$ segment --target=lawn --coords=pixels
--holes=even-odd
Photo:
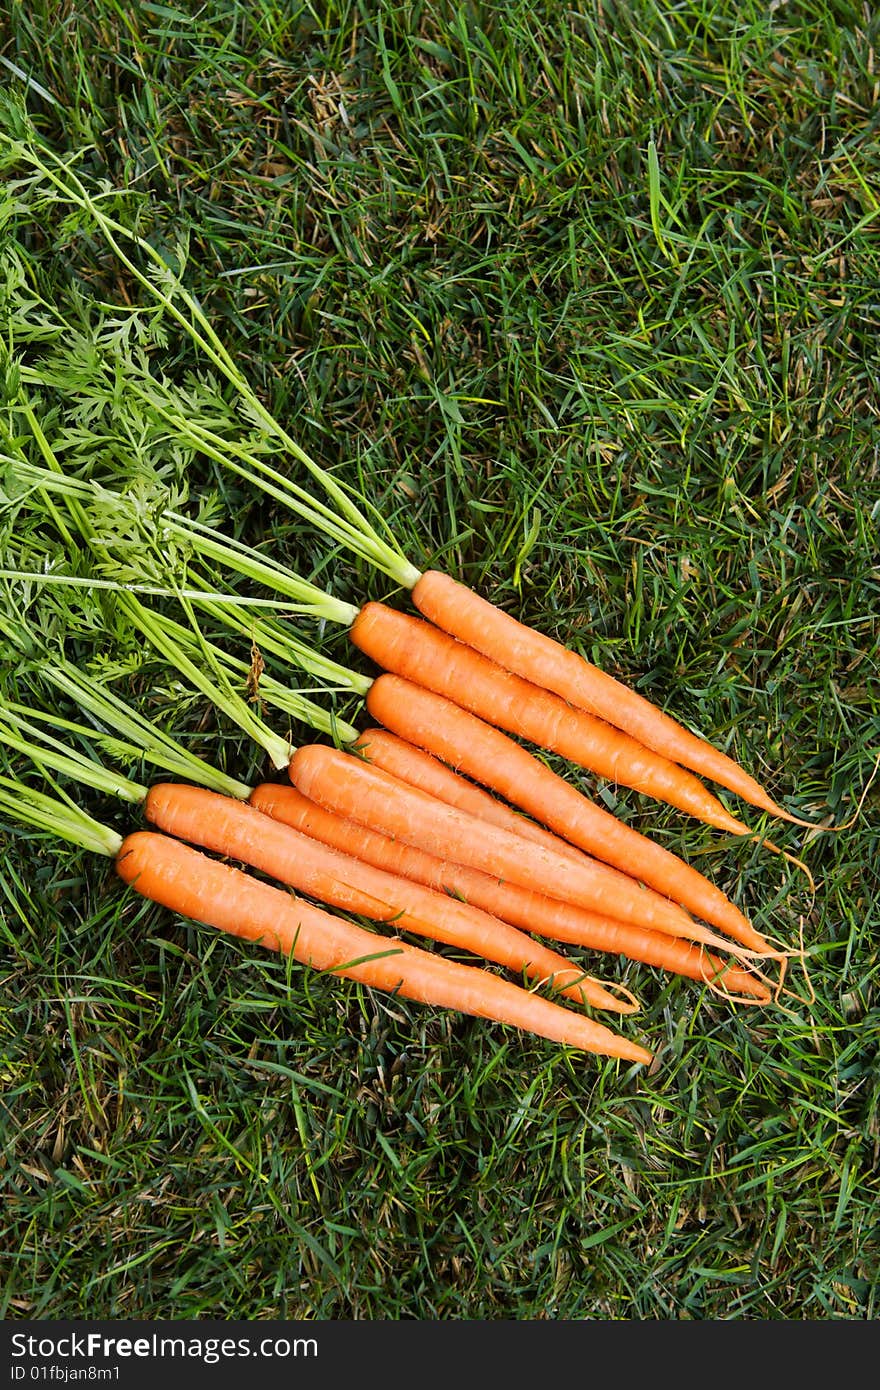
[[[152,241],[177,256],[184,280],[259,396],[313,457],[372,501],[415,565],[444,567],[516,616],[576,649],[733,755],[799,818],[843,831],[802,831],[727,800],[752,826],[807,862],[816,883],[775,854],[551,759],[584,791],[706,872],[768,934],[807,955],[790,969],[791,994],[764,1008],[736,1007],[695,983],[613,957],[590,957],[589,968],[636,991],[644,1007],[619,1026],[657,1053],[651,1069],[579,1054],[507,1028],[390,998],[258,952],[135,899],[99,857],[0,819],[1,1312],[7,1319],[876,1319],[880,1272],[880,790],[871,780],[880,752],[877,336],[880,320],[879,16],[850,3],[604,4],[213,0],[202,5],[32,0],[0,17],[3,109],[22,101],[43,141],[117,189]],[[182,445],[160,457],[225,528],[350,602],[407,596],[271,500]],[[144,297],[97,237],[22,208],[0,190],[0,256],[20,255],[71,324],[83,295],[125,313]],[[156,660],[129,689],[187,745],[249,783],[267,772],[263,751]],[[74,600],[52,600],[72,657],[114,644],[113,602],[93,596],[91,617],[74,624]],[[169,318],[143,349],[178,381],[206,365]],[[124,831],[138,815],[107,797],[67,787],[98,818]],[[0,341],[40,335],[4,294]],[[326,653],[371,675],[370,663],[327,630]],[[68,415],[59,390],[51,419],[88,430],[88,410]],[[4,613],[27,607],[18,580],[3,580]],[[329,705],[366,728],[359,702],[340,693]],[[119,438],[135,439],[135,415],[119,400]],[[22,654],[4,640],[4,680]]]

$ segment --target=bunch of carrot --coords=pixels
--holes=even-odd
[[[367,709],[381,723],[344,749],[317,742],[289,749],[288,780],[222,792],[182,781],[145,788],[136,796],[155,831],[135,833],[111,847],[118,872],[138,892],[193,919],[382,989],[501,1021],[591,1052],[647,1063],[651,1052],[561,1004],[628,1012],[635,1004],[609,990],[547,941],[616,953],[707,982],[730,997],[762,1003],[771,997],[767,983],[746,965],[755,958],[780,956],[729,899],[693,868],[596,805],[509,735],[471,711],[480,680],[515,686],[520,703],[508,702],[500,720],[553,746],[538,726],[558,697],[517,676],[423,620],[407,621],[388,610],[393,630],[402,619],[410,643],[403,677],[398,648],[363,644],[390,668],[369,684]],[[384,922],[513,970],[533,983],[530,990],[503,980],[485,967],[466,965],[356,926],[325,910],[327,906]],[[324,905],[318,909],[210,856],[214,853],[260,871]],[[590,715],[593,740],[612,749],[628,738]],[[471,710],[450,698],[448,671],[458,670]],[[639,754],[649,775],[667,763],[644,744]],[[508,802],[480,788],[472,778],[508,791]],[[546,999],[533,986],[550,982],[558,999]],[[561,716],[575,721],[575,709],[563,704]],[[480,714],[491,714],[492,699],[485,699]],[[362,628],[379,606],[367,606]],[[57,752],[55,768],[70,770]]]
[[[427,687],[386,671],[370,687],[367,706],[387,727],[370,730],[346,751],[316,742],[290,751],[288,782],[209,789],[184,781],[143,788],[128,783],[128,799],[140,802],[156,832],[136,832],[108,848],[124,881],[152,900],[221,930],[292,953],[300,960],[403,995],[502,1021],[592,1052],[645,1063],[652,1054],[609,1029],[481,969],[372,934],[199,853],[194,846],[256,869],[320,902],[453,946],[553,986],[560,998],[625,1014],[636,1005],[605,988],[562,954],[527,935],[626,956],[710,983],[729,997],[765,1003],[771,993],[762,978],[735,960],[779,956],[730,901],[697,872],[590,801],[508,735]],[[85,764],[70,767],[70,755],[12,708],[6,745],[27,750],[15,728],[43,747],[36,761],[108,789]],[[71,672],[54,667],[51,682],[121,728],[120,711]],[[507,786],[531,816],[481,789],[449,764],[465,765],[471,776]],[[143,726],[135,732],[145,753],[157,747],[164,764],[174,766],[167,738],[154,740]],[[207,782],[211,771],[181,753],[179,764],[190,779]],[[463,648],[459,658],[489,668],[494,679],[507,680],[504,669]],[[420,622],[414,632],[434,643],[438,631]],[[682,906],[683,899],[720,930],[711,930]],[[538,707],[547,698],[535,687]],[[646,766],[657,757],[645,748]]]
[[[652,1054],[560,1002],[628,1013],[636,1006],[631,996],[605,988],[548,942],[617,954],[700,981],[731,1000],[766,1004],[774,992],[758,962],[785,964],[786,957],[710,879],[585,796],[524,744],[540,748],[737,836],[754,833],[700,780],[705,777],[766,814],[803,826],[730,758],[571,650],[520,623],[446,574],[417,568],[329,474],[304,453],[252,390],[192,296],[147,241],[108,214],[69,166],[23,144],[18,152],[60,200],[85,212],[127,269],[224,377],[262,433],[259,447],[217,432],[188,413],[167,382],[134,372],[129,385],[142,404],[194,449],[234,472],[409,591],[418,616],[373,601],[354,608],[205,526],[168,513],[168,524],[208,561],[281,588],[303,612],[341,625],[379,673],[350,672],[261,621],[260,636],[307,670],[362,696],[375,726],[361,733],[300,698],[296,714],[341,742],[291,746],[200,674],[182,628],[153,614],[128,592],[118,595],[119,610],[167,659],[259,740],[287,781],[213,789],[193,762],[179,761],[190,780],[128,791],[155,829],[121,839],[91,822],[63,821],[71,837],[111,855],[126,884],[188,917],[386,990],[518,1026],[592,1052],[646,1064]],[[103,577],[114,569],[113,543],[88,511],[96,484],[68,475],[25,393],[28,382],[44,388],[39,363],[21,367],[18,410],[46,468],[21,474],[65,534],[70,520]],[[458,948],[527,977],[529,988],[338,918],[329,906]],[[192,602],[233,627],[238,620],[212,584],[200,591],[191,568]],[[265,461],[267,442],[302,465],[319,497]],[[323,904],[320,909],[210,855],[236,860]],[[63,749],[43,738],[37,765],[70,773]],[[19,797],[18,813],[51,825],[51,809],[35,794]],[[3,739],[19,753],[26,749],[21,712],[13,709]],[[20,431],[10,431],[8,446],[24,469]],[[99,703],[68,675],[66,694]],[[161,274],[146,274],[132,257],[139,250]],[[0,802],[12,814],[16,799],[8,784]],[[558,999],[535,992],[548,981]]]

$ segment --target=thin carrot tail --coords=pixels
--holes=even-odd
[[[727,973],[726,968],[720,971],[707,973],[704,979],[704,983],[711,993],[728,1002],[745,1004],[750,1006],[765,1005],[773,999],[776,990],[764,981],[766,977],[759,971],[754,977],[756,982],[762,986],[761,992],[748,993],[732,988],[726,987],[725,981]]]
[[[880,758],[879,756],[871,776],[863,791],[858,805],[854,813],[847,821],[837,825],[831,825],[802,818],[787,810],[762,790],[760,797],[749,798],[750,803],[760,810],[775,818],[797,827],[817,833],[835,833],[851,828],[859,816],[864,799],[880,767]]]
[[[880,755],[879,753],[870,776],[862,791],[853,814],[844,822],[837,825],[824,825],[803,821],[784,813],[786,818],[793,823],[816,833],[838,833],[850,829],[860,818],[865,800],[880,769]]]
[[[583,982],[591,985],[594,991],[599,991],[609,996],[613,1002],[597,1005],[594,1000],[594,1007],[603,1007],[623,1015],[627,1015],[641,1011],[642,1006],[637,996],[620,982],[607,980],[603,981],[586,974],[581,977]]]
[[[807,950],[804,938],[804,918],[802,913],[799,919],[799,950],[791,952],[791,959],[796,960],[799,965],[805,979],[807,988],[806,996],[791,988],[783,988],[786,973],[783,969],[777,994],[777,1002],[780,997],[791,999],[810,1008],[815,1001],[816,996],[807,964]]]
[[[797,827],[817,832],[824,832],[843,829],[849,827],[844,825],[833,827],[803,819],[786,810],[768,796],[766,803],[758,807],[774,817]]]
[[[770,841],[764,840],[763,845],[773,852],[780,855],[794,867],[805,875],[809,884],[811,896],[815,899],[816,889],[816,883],[812,872],[806,862]]]
[[[718,829],[740,836],[754,836],[758,834],[745,821],[736,816],[718,799],[714,798],[718,804],[704,818],[707,823]],[[766,802],[759,805],[753,803],[757,809],[794,825],[811,830],[820,831],[830,828],[800,819],[785,811],[768,797]],[[772,849],[776,848],[769,842],[765,842]],[[781,850],[776,852],[785,853]]]
[[[816,889],[816,884],[813,874],[805,861],[756,832],[745,826],[745,830],[738,830],[734,832],[742,837],[744,833],[754,840],[758,841],[760,846],[783,858],[806,876],[812,896],[815,897]]]

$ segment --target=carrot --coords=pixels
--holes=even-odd
[[[143,896],[189,918],[232,935],[290,955],[302,964],[357,980],[373,988],[510,1025],[581,1050],[643,1064],[651,1063],[652,1053],[593,1020],[532,993],[481,968],[461,964],[414,946],[367,931],[167,836],[151,831],[136,831],[125,838],[115,859],[119,876]]]
[[[757,952],[771,952],[771,946],[724,893],[681,859],[599,807],[513,739],[454,704],[399,677],[384,674],[375,680],[367,697],[367,710],[398,738],[427,751],[509,799],[572,845],[637,879]],[[413,758],[406,759],[409,770],[405,772],[402,748],[393,759],[389,745],[365,734],[360,741],[370,759],[402,779],[417,779],[417,785],[426,786]],[[504,808],[492,797],[482,801],[480,811],[469,798],[469,810],[500,822]],[[521,815],[515,828],[505,817],[509,829],[535,837]],[[435,795],[444,796],[438,780],[430,783]]]
[[[349,754],[325,745],[302,745],[291,758],[289,772],[292,783],[311,799],[341,815],[444,858],[488,872],[491,876],[527,887],[546,883],[548,893],[565,901],[722,950],[732,950],[732,944],[693,920],[682,908],[619,871],[584,856],[582,864],[446,804]],[[736,955],[750,954],[737,945]]]
[[[521,835],[580,861],[583,853],[567,841],[456,772],[436,755],[385,728],[371,727],[360,736],[353,748],[375,766],[447,803]],[[398,685],[402,698],[411,695],[415,706],[423,697],[439,706],[449,705],[442,698],[393,676],[382,675],[375,683],[379,689],[374,704],[381,709],[385,696]],[[453,717],[459,716],[477,726],[483,722],[452,705]],[[490,727],[490,731],[506,741],[507,736]],[[622,824],[605,812],[599,812],[617,825]],[[443,718],[446,710],[437,709],[438,715]],[[644,838],[631,831],[634,839]],[[625,864],[614,865],[627,871]],[[473,735],[477,732],[472,728],[468,731]]]
[[[783,808],[733,759],[693,733],[642,696],[557,641],[526,626],[442,571],[425,570],[411,591],[414,604],[424,616],[447,633],[518,676],[561,697],[567,703],[608,722],[672,762],[712,780],[761,810],[796,825],[811,826]]]
[[[579,1003],[628,1013],[638,1006],[624,1003],[558,953],[530,939],[526,934],[480,910],[358,860],[262,814],[255,806],[186,783],[165,783],[151,786],[144,803],[144,814],[151,823],[173,836],[245,863],[331,907],[354,913],[463,949],[541,982],[549,981],[557,992]]]
[[[771,992],[752,973],[730,964],[683,939],[622,922],[562,903],[538,892],[499,882],[485,873],[445,861],[327,811],[287,784],[263,783],[252,790],[249,801],[261,811],[329,845],[343,848],[365,861],[462,899],[516,926],[571,945],[612,953],[702,982],[719,981],[730,997],[739,994],[767,1003]]]
[[[663,801],[715,827],[737,835],[753,834],[747,826],[730,814],[723,805],[694,775],[605,721],[568,704],[558,696],[527,681],[420,618],[371,602],[362,607],[349,632],[354,644],[386,671],[394,673],[441,695],[496,726],[558,754],[608,780]]]

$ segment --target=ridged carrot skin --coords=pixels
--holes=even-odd
[[[116,859],[117,872],[135,891],[181,915],[231,935],[293,956],[297,961],[320,971],[331,971],[382,991],[502,1023],[587,1052],[648,1065],[652,1053],[586,1016],[530,992],[483,969],[454,962],[417,947],[370,932],[219,861],[171,837],[152,831],[137,831],[125,838]]]
[[[430,622],[513,673],[561,697],[566,702],[617,727],[656,752],[740,796],[743,800],[777,817],[797,822],[733,759],[693,733],[642,696],[562,644],[516,620],[460,582],[437,570],[425,571],[411,591],[414,604]]]
[[[405,931],[462,949],[542,983],[550,982],[555,991],[578,1003],[620,1012],[632,1011],[565,957],[478,908],[375,867],[266,816],[250,804],[184,783],[161,783],[151,787],[144,803],[145,819],[170,835],[239,861],[329,906],[385,923]]]
[[[267,782],[252,789],[250,800],[260,810],[331,846],[342,847],[364,861],[458,897],[518,927],[569,945],[614,954],[702,982],[717,981],[727,994],[740,995],[753,1002],[769,1002],[770,990],[749,972],[679,938],[624,923],[559,902],[537,892],[498,882],[485,873],[447,862],[336,815],[312,802],[293,786]]]
[[[368,603],[360,610],[349,632],[353,643],[385,671],[394,673],[441,695],[495,726],[562,756],[613,783],[625,786],[679,809],[715,827],[737,835],[752,834],[748,827],[729,813],[722,803],[692,774],[609,723],[572,706],[558,696],[512,673],[423,619],[391,609],[380,603]]]
[[[582,864],[448,805],[374,767],[354,755],[317,743],[298,748],[289,765],[290,781],[308,797],[336,813],[446,859],[480,869],[499,879],[530,888],[541,884],[552,896],[615,918],[687,938],[717,950],[733,950],[733,944],[693,920],[683,909],[621,872],[584,856]]]
[[[513,739],[453,703],[398,676],[383,674],[374,681],[366,699],[369,713],[399,738],[442,759],[454,770],[492,788],[570,844],[638,880],[733,937],[748,949],[768,953],[772,948],[721,890],[681,859],[599,807]],[[374,744],[379,765],[385,765],[388,748]],[[479,814],[499,814],[486,806]],[[435,795],[442,784],[435,782]]]

